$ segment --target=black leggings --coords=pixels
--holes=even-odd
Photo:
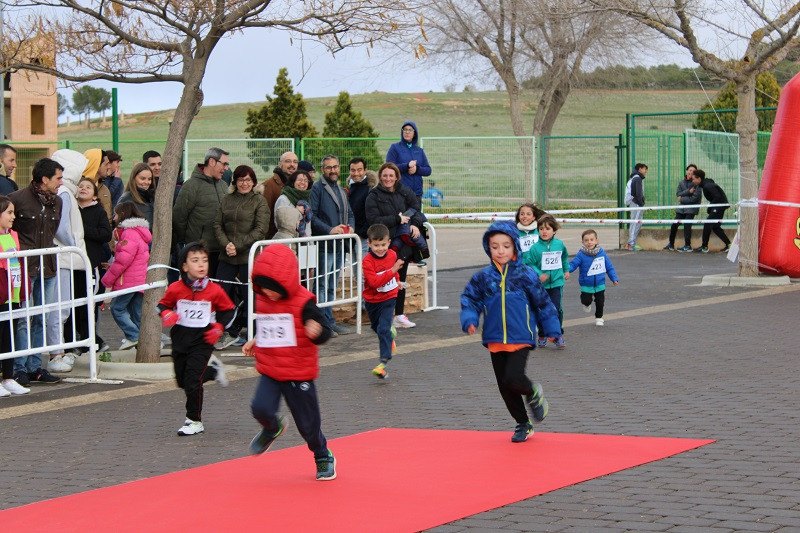
[[[527,423],[529,418],[522,395],[533,395],[533,388],[531,380],[524,374],[530,348],[523,348],[513,352],[491,352],[491,359],[499,390],[509,412],[518,424]]]
[[[692,224],[685,222],[683,223],[684,229],[684,241],[686,246],[691,246],[691,236]],[[676,223],[672,224],[670,230],[669,243],[674,246],[677,233],[680,223]],[[691,213],[676,213],[675,218],[678,220],[690,220],[695,218],[695,214]]]
[[[721,226],[720,222],[713,224],[705,224],[703,230],[702,243],[702,247],[707,247],[710,239],[710,233],[713,231],[727,247],[731,243]],[[713,220],[714,219],[722,219],[727,208],[708,208],[708,214],[707,219]]]
[[[603,316],[605,295],[604,291],[599,291],[594,293],[581,292],[580,297],[581,303],[585,306],[590,306],[594,298],[596,308],[595,315],[596,318],[602,318]]]

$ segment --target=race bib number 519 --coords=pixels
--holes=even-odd
[[[268,314],[258,315],[256,319],[256,346],[263,348],[290,347],[297,346],[293,315],[288,313],[283,313],[279,314]]]

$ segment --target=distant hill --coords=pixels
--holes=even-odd
[[[701,67],[681,67],[675,64],[648,67],[616,65],[608,67],[599,67],[590,72],[581,72],[574,78],[573,87],[579,89],[634,90],[699,90],[701,85],[707,89],[719,90],[725,82]],[[800,64],[792,60],[783,60],[772,71],[781,87],[800,71]],[[543,82],[541,77],[534,77],[522,83],[526,89],[542,88]]]
[[[406,120],[415,120],[422,136],[507,136],[512,134],[508,112],[508,99],[505,91],[485,92],[441,92],[392,94],[377,92],[352,96],[354,107],[363,113],[382,137],[399,138],[401,123]],[[625,113],[667,112],[698,109],[707,99],[701,90],[668,91],[577,90],[572,92],[555,126],[554,135],[617,135],[625,128]],[[193,139],[221,139],[244,138],[246,109],[262,106],[264,101],[203,107],[191,126],[189,137]],[[120,128],[120,140],[166,140],[173,109],[144,113],[125,115]],[[59,127],[59,140],[95,141],[99,144],[111,144],[110,118],[103,123],[95,119],[91,129],[76,125]],[[307,99],[309,118],[321,131],[324,123],[324,115],[334,107],[336,96]],[[525,101],[527,130],[531,129],[536,95],[529,91]]]

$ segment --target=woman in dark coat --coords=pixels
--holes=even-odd
[[[403,224],[410,224],[410,233],[412,238],[419,238],[424,222],[420,209],[419,201],[411,190],[400,182],[400,171],[394,163],[385,163],[378,169],[379,184],[369,192],[365,204],[366,216],[368,224],[384,224],[390,230],[390,240],[394,240],[399,226]],[[404,315],[405,289],[401,288],[398,292],[396,301],[394,326],[407,328],[416,326]],[[398,258],[403,259],[405,262],[399,273],[401,283],[406,281],[409,260],[413,249],[403,245],[398,252]],[[415,212],[410,215],[403,214],[412,208]]]

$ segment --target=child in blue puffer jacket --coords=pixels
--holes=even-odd
[[[586,313],[591,312],[591,305],[593,298],[595,303],[595,325],[604,326],[603,312],[604,308],[605,279],[607,274],[615,287],[619,283],[619,279],[611,262],[604,250],[599,247],[599,241],[596,231],[591,228],[582,233],[582,248],[569,264],[569,273],[579,269],[580,299]]]
[[[511,442],[523,442],[534,432],[526,411],[527,404],[535,421],[540,422],[546,417],[549,407],[540,384],[532,382],[524,373],[530,350],[536,347],[535,333],[537,320],[541,323],[548,335],[559,336],[561,330],[558,314],[534,271],[520,262],[521,252],[517,227],[510,220],[492,223],[483,236],[483,246],[492,264],[473,275],[462,293],[460,319],[463,332],[474,334],[479,324],[480,315],[484,314],[482,342],[489,350],[499,390],[508,410],[517,423]]]

